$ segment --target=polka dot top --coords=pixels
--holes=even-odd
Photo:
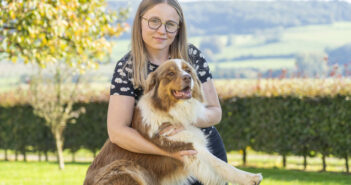
[[[132,62],[128,60],[130,56],[130,52],[117,62],[111,82],[110,95],[118,95],[133,96],[137,100],[139,99],[143,92],[142,88],[134,88],[133,84],[132,71],[133,67],[132,66]],[[208,64],[201,52],[194,45],[190,44],[188,48],[189,58],[191,63],[196,70],[197,71],[197,75],[201,82],[203,83],[212,78],[209,68]],[[148,74],[156,69],[159,66],[148,61]]]

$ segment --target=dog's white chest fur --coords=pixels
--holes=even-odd
[[[193,98],[186,100],[182,100],[178,102],[167,112],[162,111],[157,109],[153,107],[148,99],[150,97],[146,94],[140,100],[137,106],[140,108],[143,119],[143,123],[150,127],[148,134],[150,138],[155,134],[159,132],[159,128],[162,124],[167,122],[177,124],[182,124],[185,128],[191,127],[195,124],[199,116],[204,115],[205,109],[204,104]]]

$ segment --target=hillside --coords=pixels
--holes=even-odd
[[[181,3],[183,8],[190,36],[221,34],[227,34],[231,33],[240,34],[254,33],[258,30],[280,27],[285,28],[299,26],[321,24],[331,24],[335,22],[346,21],[351,21],[351,4],[343,1],[190,1]],[[130,6],[131,11],[128,21],[131,25],[139,1],[108,1],[109,8],[117,10],[120,7]],[[129,36],[126,33],[124,37]]]

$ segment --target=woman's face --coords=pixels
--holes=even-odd
[[[156,5],[147,11],[141,18],[142,37],[148,51],[150,52],[164,50],[168,50],[170,46],[174,40],[178,32],[178,28],[174,33],[168,33],[167,31],[173,31],[174,26],[179,26],[179,16],[174,8],[169,5],[165,3],[161,3]],[[155,29],[158,19],[163,23],[159,28]],[[167,24],[167,29],[165,28]],[[149,24],[151,27],[150,29]]]

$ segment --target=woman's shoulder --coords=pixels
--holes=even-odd
[[[128,53],[123,56],[123,57],[118,60],[116,64],[116,68],[122,68],[126,67],[126,65],[132,66],[130,65],[132,65],[131,58],[131,52],[128,52]]]
[[[132,63],[130,59],[130,52],[129,52],[116,63],[116,65],[111,82],[111,87],[110,94],[113,95],[117,94],[120,95],[134,96],[134,89],[132,81]]]
[[[200,49],[197,48],[194,44],[190,43],[188,45],[188,55],[190,59],[193,63],[199,60],[200,59],[205,60],[203,55]]]
[[[212,75],[210,71],[209,66],[205,58],[201,52],[196,46],[192,44],[188,44],[188,53],[190,61],[193,66],[197,72],[197,74],[201,82],[203,83],[210,79],[212,79]]]

